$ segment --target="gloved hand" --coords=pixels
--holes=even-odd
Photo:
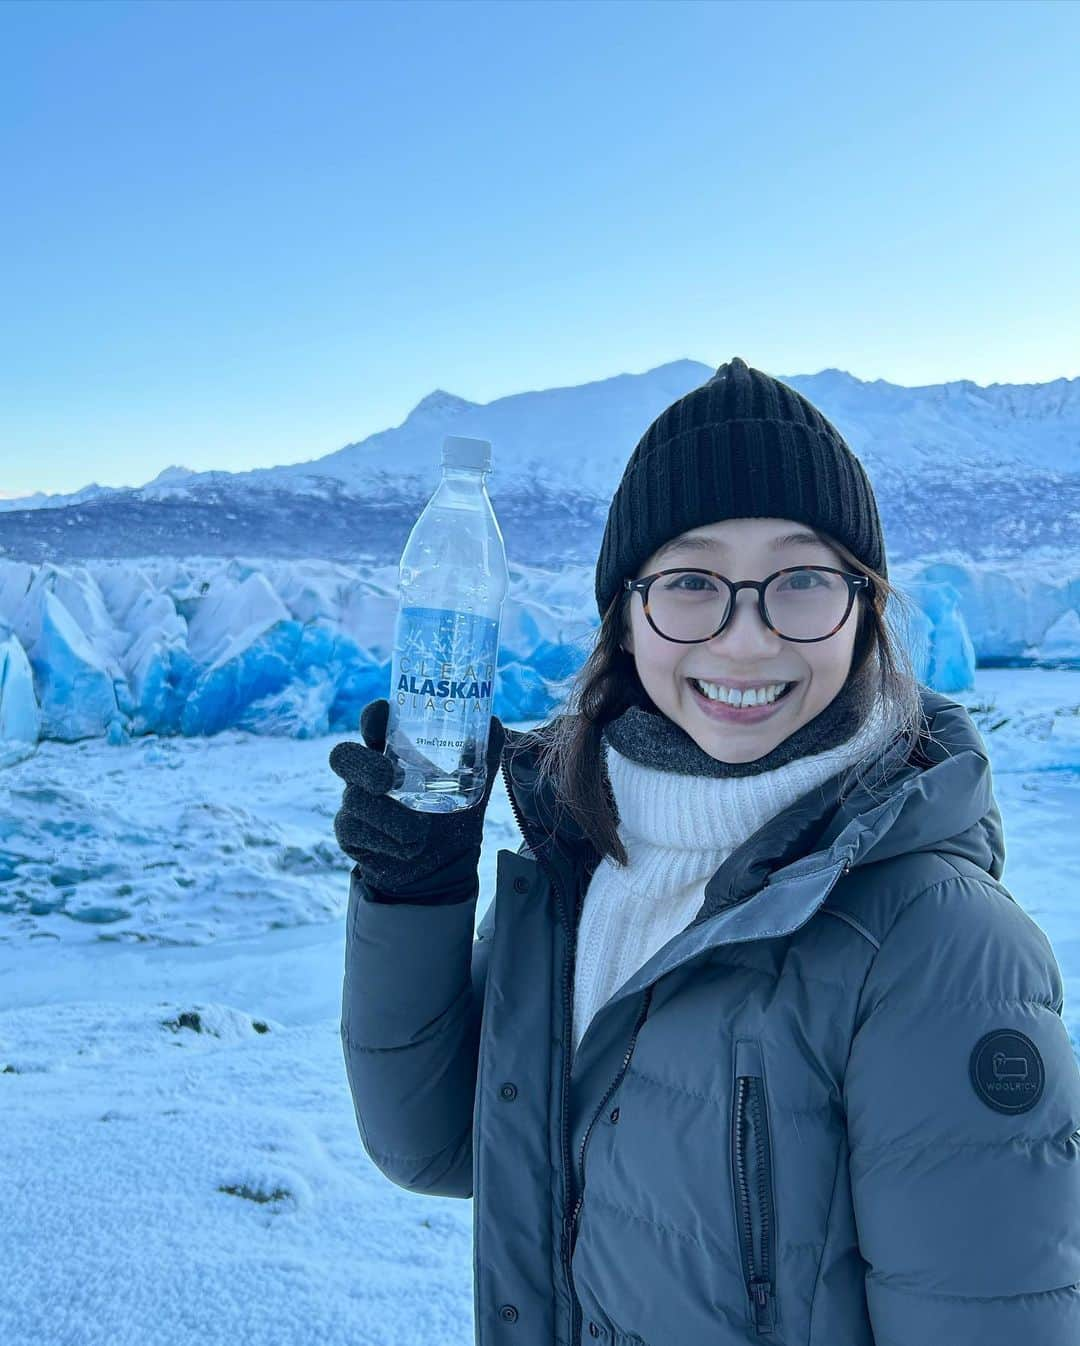
[[[442,814],[421,812],[385,795],[393,783],[393,762],[384,753],[390,702],[382,697],[364,706],[359,724],[364,744],[348,741],[335,745],[329,756],[330,767],[346,782],[341,806],[334,820],[335,835],[342,850],[360,866],[365,880],[378,897],[413,902],[461,901],[475,879],[481,848],[484,814],[499,769],[506,732],[498,716],[492,716],[487,752],[487,777],[482,797],[467,809]]]

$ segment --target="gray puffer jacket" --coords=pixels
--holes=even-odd
[[[443,907],[371,903],[356,869],[350,894],[341,1034],[363,1148],[388,1179],[415,1193],[474,1198],[475,1335],[479,1346],[734,1346],[1076,1346],[1080,1341],[1080,1073],[1062,1017],[1062,977],[1046,936],[1000,883],[1005,847],[984,744],[962,705],[924,689],[933,736],[929,765],[887,751],[888,783],[858,787],[838,806],[834,779],[783,810],[727,858],[709,881],[698,917],[652,956],[598,1011],[570,1060],[574,934],[581,897],[600,855],[565,819],[556,828],[549,788],[535,768],[535,748],[545,729],[508,735],[502,773],[526,844],[498,852],[496,892],[474,941],[475,898]]]

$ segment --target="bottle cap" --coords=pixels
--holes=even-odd
[[[460,436],[448,435],[443,438],[442,461],[443,467],[462,468],[487,471],[491,468],[491,443],[483,439]]]

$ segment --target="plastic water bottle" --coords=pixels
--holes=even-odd
[[[449,812],[468,807],[480,799],[487,780],[486,754],[489,739],[502,610],[509,583],[503,538],[487,492],[485,478],[491,469],[491,445],[487,440],[447,435],[442,446],[442,479],[411,531],[399,564],[399,602],[393,651],[385,754],[395,762],[395,777],[388,795],[419,811]]]

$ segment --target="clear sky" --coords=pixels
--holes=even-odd
[[[314,458],[400,421],[437,386],[479,402],[528,389],[576,384],[687,357],[716,365],[736,354],[778,375],[835,367],[900,383],[1041,381],[1080,374],[1079,4],[1073,0],[785,1],[517,0],[352,2],[8,0],[0,5],[0,494],[146,482],[168,464],[235,470]]]

